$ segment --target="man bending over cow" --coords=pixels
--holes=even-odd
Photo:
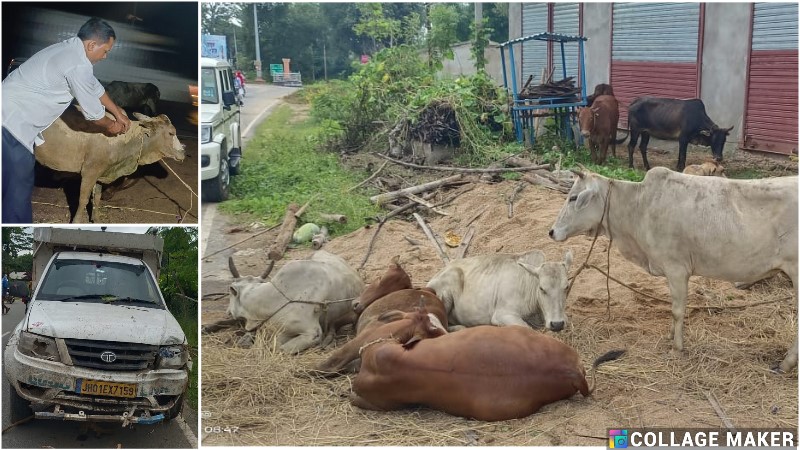
[[[115,42],[115,32],[109,24],[98,18],[90,18],[79,30],[77,36],[43,49],[30,58],[3,81],[2,112],[2,223],[32,223],[32,207],[31,200],[34,183],[34,147],[45,143],[41,132],[50,126],[64,111],[74,98],[80,103],[85,119],[92,122],[111,135],[126,133],[131,123],[125,114],[109,97],[93,73],[93,65],[107,57]],[[112,114],[116,120],[106,117],[106,110]]]

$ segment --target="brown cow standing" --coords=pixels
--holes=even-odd
[[[515,326],[502,327],[480,326],[417,342],[413,347],[392,341],[381,341],[363,348],[361,370],[354,380],[351,403],[361,408],[376,410],[395,410],[414,405],[422,405],[454,415],[486,421],[495,421],[526,417],[549,403],[568,398],[578,392],[587,397],[594,389],[594,373],[598,364],[618,358],[624,351],[609,351],[594,362],[592,372],[592,387],[587,384],[584,369],[575,350],[560,341],[525,327]]]
[[[619,116],[619,111],[617,99],[610,95],[601,95],[594,99],[592,106],[579,109],[579,121],[581,133],[586,140],[586,145],[590,151],[592,161],[597,164],[603,164],[606,158],[609,144],[611,145],[613,156],[616,157],[616,144],[622,143],[628,136],[616,141],[616,133]]]
[[[587,106],[592,106],[595,99],[599,96],[603,95],[607,95],[614,96],[613,87],[609,84],[602,83],[597,85],[596,86],[593,94],[589,95],[586,100],[587,100]]]
[[[442,302],[430,288],[411,289],[411,279],[398,263],[398,258],[394,257],[386,272],[379,281],[370,284],[354,302],[353,307],[356,313],[360,314],[356,326],[356,337],[337,350],[318,366],[316,370],[331,375],[341,372],[353,361],[359,358],[359,349],[365,344],[376,339],[388,338],[392,332],[392,327],[382,328],[386,320],[384,314],[394,311],[411,312],[421,306],[437,320],[436,324],[446,331],[448,325],[446,308]]]

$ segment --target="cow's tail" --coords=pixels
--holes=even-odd
[[[627,129],[622,129],[618,128],[617,130],[625,131],[627,133],[624,137],[620,139],[615,139],[613,142],[615,145],[624,143],[627,138],[629,137],[630,131]],[[616,138],[616,134],[615,137]]]
[[[602,355],[595,360],[592,366],[591,375],[592,380],[591,385],[589,389],[589,394],[591,395],[595,388],[595,382],[596,370],[598,366],[606,362],[612,361],[617,359],[623,355],[627,350],[612,350]]]

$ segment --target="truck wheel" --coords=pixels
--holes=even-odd
[[[178,416],[181,412],[183,407],[184,401],[184,394],[181,394],[178,398],[173,407],[168,410],[164,412],[165,421],[169,421],[173,419]]]
[[[12,424],[29,417],[34,414],[29,402],[20,396],[12,385],[9,384],[10,394],[10,420]]]
[[[219,174],[214,178],[209,180],[203,181],[202,186],[204,196],[211,202],[219,202],[227,200],[229,196],[230,184],[230,175],[227,155],[225,155],[223,149],[223,153],[220,157]]]

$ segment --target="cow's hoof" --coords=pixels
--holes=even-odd
[[[780,364],[775,364],[770,368],[770,372],[774,373],[772,374],[780,375],[785,374],[785,371],[780,368]]]

